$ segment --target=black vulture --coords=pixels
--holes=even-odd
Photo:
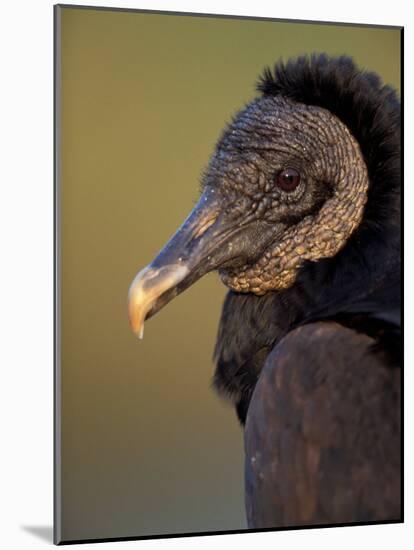
[[[315,54],[276,64],[273,70],[266,69],[257,84],[260,95],[239,112],[223,132],[203,176],[201,198],[186,220],[150,265],[138,273],[129,290],[129,315],[133,330],[142,338],[143,322],[206,273],[216,269],[229,290],[223,308],[215,351],[215,388],[232,400],[244,429],[246,510],[249,528],[274,528],[289,526],[401,520],[400,373],[401,369],[400,262],[400,103],[395,91],[373,73],[359,70],[351,58]]]

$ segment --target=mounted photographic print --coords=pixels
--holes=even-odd
[[[401,207],[400,118],[402,28],[56,5],[55,10],[55,224],[56,231],[55,430],[55,543],[134,539],[402,521],[401,420]]]

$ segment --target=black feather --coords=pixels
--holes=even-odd
[[[391,365],[400,364],[401,289],[400,242],[400,199],[401,174],[400,151],[400,105],[396,92],[388,86],[383,86],[379,77],[375,73],[360,71],[349,57],[330,58],[323,54],[276,64],[273,70],[265,69],[257,88],[265,95],[280,95],[299,102],[327,109],[346,125],[358,142],[367,166],[369,177],[368,199],[361,224],[348,241],[345,247],[334,257],[314,263],[308,262],[302,267],[294,285],[287,290],[270,293],[262,297],[229,293],[224,305],[215,352],[217,367],[214,382],[217,389],[231,397],[235,403],[240,421],[244,423],[252,393],[267,355],[281,338],[297,326],[317,320],[334,320],[376,337],[376,353],[383,353],[384,359]]]

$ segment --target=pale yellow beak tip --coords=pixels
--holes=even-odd
[[[160,268],[155,268],[148,266],[139,272],[135,278],[129,290],[128,305],[128,309],[131,328],[140,341],[144,336],[144,324],[146,316],[157,299],[164,292],[180,282],[187,274],[189,270],[186,266],[178,265],[168,265]]]

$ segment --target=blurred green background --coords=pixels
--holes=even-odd
[[[129,330],[126,308],[127,288],[138,270],[149,262],[183,220],[197,198],[200,174],[226,121],[255,95],[255,82],[265,65],[271,65],[278,59],[316,51],[352,55],[360,66],[379,72],[385,82],[400,87],[400,30],[342,26],[95,10],[61,7],[61,137],[62,321],[62,528],[63,540],[241,529],[245,528],[242,432],[231,407],[216,396],[210,385],[213,372],[212,354],[225,289],[214,274],[204,278],[146,324],[144,341],[138,341]]]

